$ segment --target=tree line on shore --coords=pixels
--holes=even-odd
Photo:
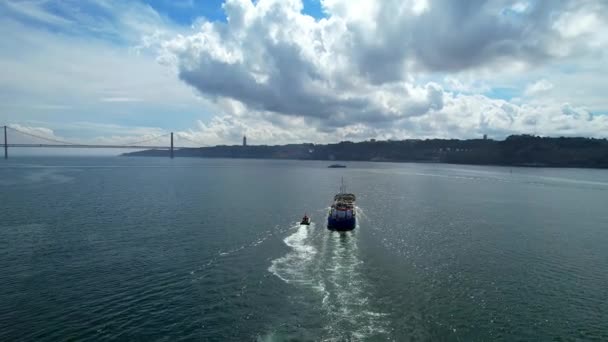
[[[345,141],[333,144],[307,144],[231,146],[223,145],[208,147],[179,149],[174,152],[176,157],[234,158],[287,159],[322,160],[413,162],[435,162],[465,164],[528,166],[608,168],[608,140],[602,139],[575,137],[542,137],[530,135],[511,135],[504,140],[478,139],[459,140],[455,139],[412,139],[396,141],[371,141],[355,142]],[[124,154],[128,156],[167,156],[169,152],[160,150],[147,150]]]

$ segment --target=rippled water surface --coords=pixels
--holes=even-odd
[[[599,170],[515,168],[420,164],[348,163],[348,169],[327,169],[325,162],[139,158],[16,158],[0,162],[0,340],[145,340],[263,341],[454,340],[608,340],[608,172]],[[326,211],[343,175],[349,190],[358,195],[358,227],[352,232],[340,234],[327,231],[324,224]],[[311,227],[299,226],[298,221],[305,211],[314,218]]]

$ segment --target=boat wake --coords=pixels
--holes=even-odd
[[[217,265],[220,260],[233,256],[247,249],[256,248],[269,239],[269,238],[278,234],[283,234],[285,230],[278,226],[273,229],[270,229],[264,232],[253,240],[236,246],[230,249],[223,249],[216,252],[201,265],[195,269],[190,271],[190,275],[194,276],[193,281],[197,281],[205,277],[202,273]]]
[[[323,307],[327,315],[327,320],[326,330],[328,334],[325,341],[364,340],[376,337],[381,337],[387,335],[387,329],[384,317],[384,313],[371,309],[368,296],[372,286],[363,274],[363,261],[359,258],[357,238],[358,224],[356,230],[351,232],[334,233],[328,234],[328,256],[323,274],[323,286],[325,290],[323,301]]]
[[[325,325],[323,329],[323,335],[318,338],[325,341],[364,340],[371,338],[380,338],[389,336],[384,313],[373,310],[369,299],[372,286],[364,275],[364,263],[360,258],[358,247],[358,223],[355,230],[350,232],[332,232],[325,229],[315,229],[314,222],[310,227],[302,226],[292,227],[293,233],[285,238],[284,242],[290,249],[285,255],[272,261],[268,270],[283,281],[305,291],[310,290],[309,295],[313,296],[310,301],[319,303],[317,309],[323,313]]]
[[[273,274],[282,280],[287,283],[295,283],[312,285],[309,275],[312,260],[317,253],[317,249],[309,242],[309,230],[314,230],[315,223],[311,223],[309,226],[297,224],[291,228],[297,230],[282,241],[292,249],[284,256],[280,258],[273,260],[268,270]]]

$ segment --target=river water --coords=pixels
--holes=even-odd
[[[435,164],[347,163],[347,169],[327,169],[327,162],[293,161],[100,157],[22,157],[0,162],[0,340],[87,340],[322,341],[448,340],[459,341],[516,340],[608,340],[608,172],[600,170],[490,167]],[[357,197],[358,226],[352,233],[329,232],[325,227],[325,215],[342,177]],[[306,211],[314,221],[310,227],[299,226],[298,221]]]

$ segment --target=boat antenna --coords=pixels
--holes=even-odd
[[[340,193],[344,193],[345,189],[344,188],[343,176],[342,175],[341,180]]]

